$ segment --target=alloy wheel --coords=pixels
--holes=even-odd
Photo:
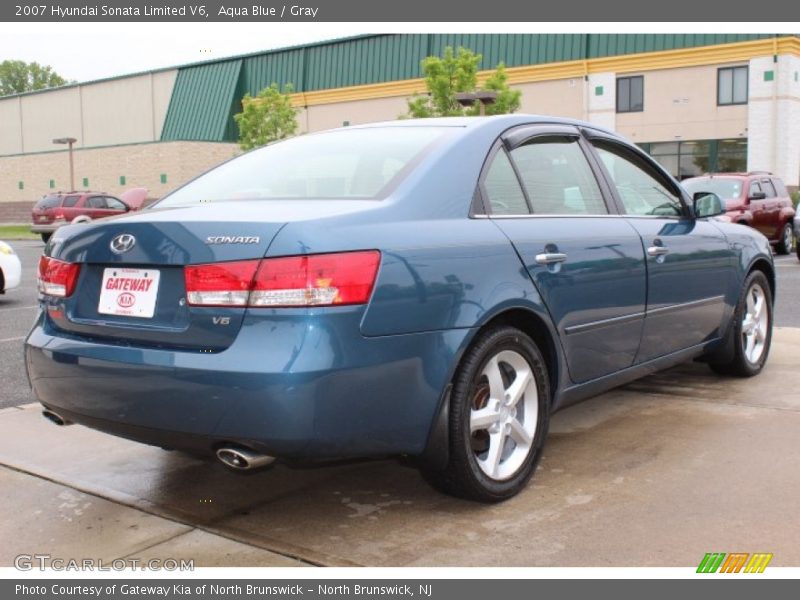
[[[503,350],[492,356],[483,369],[474,392],[470,415],[471,446],[478,465],[485,475],[497,481],[512,478],[523,465],[531,451],[538,421],[538,390],[531,366],[521,354],[512,350]]]
[[[745,312],[742,321],[742,346],[745,357],[751,364],[756,364],[764,352],[766,345],[769,322],[769,314],[766,296],[763,289],[758,283],[754,283],[747,292]]]

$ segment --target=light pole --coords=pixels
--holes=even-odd
[[[466,107],[474,105],[475,101],[479,102],[479,116],[485,116],[486,112],[486,106],[495,103],[498,93],[490,91],[479,91],[472,93],[468,92],[455,94],[455,98],[461,105]]]
[[[71,137],[65,137],[63,138],[59,138],[53,139],[53,144],[68,144],[69,163],[70,177],[70,191],[75,191],[74,174],[73,151],[73,145],[78,139]]]

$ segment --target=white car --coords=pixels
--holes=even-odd
[[[0,294],[3,294],[7,290],[17,287],[20,283],[21,271],[21,262],[11,246],[0,240]]]

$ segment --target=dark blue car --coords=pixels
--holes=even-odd
[[[58,423],[74,422],[149,444],[211,454],[235,470],[255,469],[275,460],[401,455],[416,457],[428,479],[447,492],[484,501],[499,501],[517,493],[535,471],[553,411],[683,360],[703,359],[717,372],[749,377],[761,371],[769,352],[775,279],[769,243],[759,232],[712,218],[724,210],[718,197],[700,192],[690,199],[676,181],[634,145],[588,123],[525,115],[482,118],[413,120],[354,127],[298,137],[248,153],[202,175],[140,213],[86,225],[60,228],[47,246],[40,265],[41,312],[24,346],[30,381],[49,418]]]

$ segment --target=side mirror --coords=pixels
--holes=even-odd
[[[751,200],[762,200],[766,198],[766,193],[762,191],[763,192],[755,192],[750,195],[748,199]]]
[[[726,212],[724,203],[718,195],[712,192],[696,192],[693,196],[693,210],[696,218],[706,218],[721,215]]]

